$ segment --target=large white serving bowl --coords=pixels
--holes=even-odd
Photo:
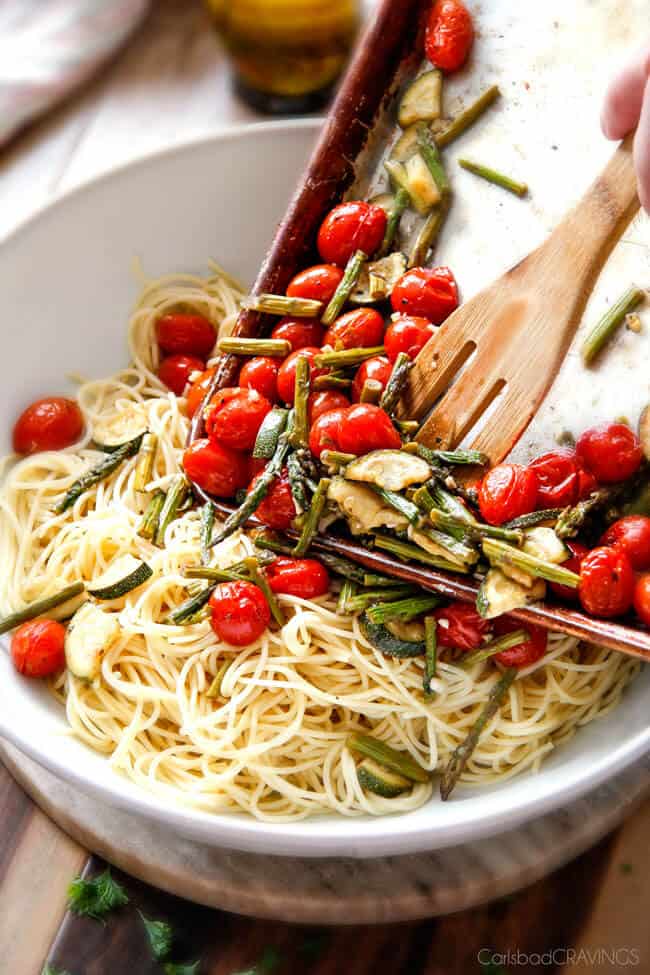
[[[129,270],[133,256],[140,256],[148,273],[201,270],[210,255],[247,281],[252,279],[316,135],[316,122],[302,122],[242,128],[146,158],[72,191],[33,217],[0,245],[0,292],[3,307],[0,381],[5,412],[0,437],[2,452],[9,452],[11,420],[33,397],[66,391],[66,374],[103,376],[126,363],[125,320],[138,289]],[[643,674],[627,692],[621,705],[608,716],[587,726],[547,760],[540,771],[486,790],[459,790],[447,804],[434,797],[426,807],[399,817],[367,818],[324,817],[285,825],[261,823],[241,815],[213,815],[170,803],[135,786],[110,769],[105,759],[64,734],[66,725],[62,712],[39,683],[19,677],[4,650],[0,652],[0,733],[38,762],[85,792],[149,819],[173,827],[179,835],[226,848],[311,857],[341,855],[364,857],[428,850],[503,831],[570,801],[618,772],[650,747],[650,673]]]

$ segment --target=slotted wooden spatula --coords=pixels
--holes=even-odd
[[[402,409],[403,416],[425,421],[416,439],[430,447],[455,448],[477,425],[487,408],[499,397],[488,421],[470,445],[486,453],[493,464],[500,461],[510,451],[540,406],[557,373],[578,326],[593,285],[610,252],[639,207],[632,156],[632,135],[621,144],[588,192],[541,246],[452,314],[420,353],[412,370]]]

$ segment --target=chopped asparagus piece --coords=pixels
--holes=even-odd
[[[242,307],[248,310],[256,311],[267,314],[303,318],[319,317],[323,309],[323,302],[317,300],[292,297],[264,293],[258,296],[253,295],[249,296],[242,301]]]
[[[330,326],[335,320],[348,300],[360,276],[364,264],[369,257],[361,250],[357,250],[349,259],[344,274],[321,319],[324,326]]]
[[[226,337],[219,340],[218,345],[218,352],[226,354],[232,354],[242,356],[267,356],[285,358],[291,351],[291,343],[282,339],[266,339],[235,337]]]
[[[51,596],[37,600],[0,620],[0,635],[8,632],[25,622],[35,619],[49,613],[54,609],[63,605],[81,595],[85,590],[84,584],[80,581],[67,586]]]
[[[382,385],[378,380],[366,379],[364,383],[360,396],[360,403],[370,403],[378,405],[382,395]]]
[[[214,504],[210,501],[206,502],[201,511],[200,543],[201,561],[205,566],[210,560],[210,545],[214,526],[216,511]]]
[[[378,257],[384,257],[389,254],[397,233],[402,215],[410,204],[410,196],[406,189],[400,187],[395,194],[393,204],[388,214],[387,224],[384,238],[378,253]]]
[[[423,595],[423,596],[401,599],[390,602],[386,602],[371,606],[366,610],[366,614],[373,623],[385,624],[387,621],[397,619],[409,620],[424,613],[428,612],[440,604],[440,598],[435,595]]]
[[[436,677],[437,671],[437,622],[434,616],[425,616],[425,667],[423,681],[423,688],[425,697],[430,698],[434,695],[431,688],[431,681]]]
[[[380,401],[380,406],[384,411],[390,415],[394,413],[408,381],[410,371],[414,363],[406,352],[400,352],[396,358],[387,384]]]
[[[308,447],[309,431],[309,411],[308,407],[310,391],[310,363],[306,357],[299,357],[296,362],[294,397],[294,421],[289,438],[292,448]]]
[[[144,434],[136,466],[134,480],[134,491],[141,493],[146,493],[147,485],[151,481],[156,452],[158,445],[158,437],[148,432]]]
[[[430,778],[430,773],[416,762],[408,753],[396,750],[379,740],[369,735],[357,732],[352,734],[346,742],[348,748],[352,751],[372,759],[387,768],[415,782],[427,783]]]
[[[430,128],[426,125],[422,123],[417,125],[417,137],[419,150],[437,186],[442,197],[450,192],[450,184],[440,156],[439,150],[434,140]]]
[[[512,529],[516,530],[532,528],[548,522],[556,522],[564,509],[558,508],[544,509],[521,516],[506,523],[503,527],[508,530]]]
[[[328,367],[339,369],[358,365],[368,359],[383,354],[385,350],[383,345],[376,347],[346,349],[338,351],[321,352],[320,354],[314,357],[314,366],[317,368]]]
[[[168,527],[174,519],[178,516],[179,510],[189,494],[190,488],[189,482],[184,475],[181,474],[176,476],[167,492],[164,503],[161,510],[157,529],[155,537],[155,544],[161,548],[164,544],[165,535]]]
[[[323,464],[327,467],[339,470],[343,468],[356,459],[356,455],[333,450],[326,450],[322,452],[320,459]]]
[[[619,298],[603,316],[586,338],[582,347],[582,355],[585,365],[590,365],[613,337],[623,323],[626,315],[639,305],[646,298],[646,291],[633,285]]]
[[[581,581],[579,575],[550,562],[536,557],[502,542],[489,539],[483,541],[483,552],[493,564],[500,568],[504,565],[509,565],[528,573],[535,577],[558,583],[576,589]]]
[[[463,656],[463,667],[469,667],[476,663],[484,661],[497,654],[526,642],[530,639],[529,633],[524,629],[519,629],[493,640],[467,655]]]
[[[251,582],[258,586],[264,595],[271,611],[271,613],[275,621],[280,627],[284,626],[286,619],[275,594],[271,588],[265,575],[260,569],[257,558],[251,556],[244,559],[244,564]]]
[[[414,561],[452,572],[468,572],[466,566],[432,554],[415,545],[409,544],[376,532],[373,536],[376,547],[390,552],[407,561]]]
[[[493,184],[497,185],[515,195],[522,197],[528,193],[528,185],[518,181],[494,169],[473,161],[461,157],[459,164],[462,168],[472,173]]]
[[[356,591],[356,587],[355,583],[352,579],[346,578],[341,588],[337,604],[337,614],[342,616],[349,615],[349,602],[355,595]]]
[[[318,530],[318,524],[324,511],[331,482],[329,478],[321,478],[316,491],[313,496],[310,509],[307,513],[300,537],[293,550],[293,555],[297,557],[303,556],[307,551],[312,541]]]
[[[74,504],[84,491],[94,486],[111,475],[124,461],[136,455],[139,451],[145,436],[144,432],[131,440],[125,443],[109,453],[95,466],[83,474],[75,481],[55,508],[56,514],[61,514]]]
[[[165,500],[165,493],[159,489],[151,498],[145,511],[137,531],[138,535],[148,540],[153,540],[157,532],[161,513]]]
[[[439,148],[443,148],[455,140],[477,121],[480,116],[493,104],[500,95],[500,90],[497,85],[493,85],[480,95],[474,102],[458,115],[440,132],[435,134],[435,141]]]

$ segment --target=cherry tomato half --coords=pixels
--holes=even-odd
[[[376,405],[367,403],[363,404],[359,403],[350,407],[346,412],[341,422],[338,438],[340,449],[344,452],[362,455],[374,450],[385,449],[401,449],[401,439],[390,418],[386,412]]]
[[[518,620],[506,617],[501,617],[494,620],[494,630],[496,638],[523,628],[529,633],[529,639],[522,643],[494,655],[493,659],[505,667],[525,668],[531,665],[543,657],[546,652],[548,636],[547,631],[540,627],[528,623],[524,624]]]
[[[386,228],[387,220],[386,212],[380,206],[360,201],[352,201],[337,205],[326,217],[318,232],[317,244],[320,255],[324,261],[344,267],[353,253],[360,249],[370,257],[378,248],[382,242]]]
[[[589,550],[586,546],[577,541],[569,540],[564,543],[571,553],[571,557],[562,563],[562,567],[580,575],[582,559],[588,554]],[[577,589],[557,583],[551,582],[548,585],[554,594],[563,599],[574,602],[578,601],[579,597]]]
[[[202,372],[193,382],[187,392],[186,397],[186,410],[189,417],[192,418],[201,405],[204,399],[216,370],[214,366]]]
[[[239,375],[239,386],[255,390],[273,404],[278,401],[277,382],[277,377],[280,365],[276,357],[257,356],[249,359],[241,368]]]
[[[456,601],[448,606],[434,610],[434,615],[437,622],[437,641],[439,646],[458,649],[464,651],[471,651],[481,646],[484,641],[484,637],[490,634],[492,626],[491,621],[483,619],[473,605]]]
[[[386,387],[392,371],[392,362],[385,356],[375,356],[362,363],[357,370],[352,385],[352,398],[354,403],[360,400],[362,391],[366,380],[374,380],[379,382],[382,387],[382,391]]]
[[[574,452],[567,449],[546,453],[532,461],[528,468],[536,474],[538,484],[537,507],[541,509],[547,508],[564,507],[575,504],[579,500],[580,484],[580,465]]]
[[[437,0],[430,13],[425,36],[425,52],[428,59],[432,64],[446,72],[453,72],[465,63],[473,43],[474,31],[471,15],[460,0]]]
[[[161,350],[168,355],[175,354],[192,355],[203,359],[207,358],[213,349],[216,341],[216,331],[212,323],[203,316],[196,314],[172,313],[163,316],[156,321],[156,332],[158,344]]]
[[[281,475],[273,480],[266,495],[256,510],[256,517],[264,524],[276,530],[285,530],[290,528],[297,514],[286,469],[282,469]],[[252,491],[260,475],[253,479],[247,493]]]
[[[386,355],[390,361],[394,362],[398,355],[404,351],[410,358],[414,359],[436,331],[435,326],[424,317],[402,315],[389,325],[384,338],[384,343]]]
[[[271,403],[254,389],[235,387],[223,389],[215,394],[205,412],[205,425],[208,438],[213,442],[237,451],[250,451],[254,446],[258,431],[264,419],[272,407]]]
[[[584,466],[593,473],[599,482],[610,483],[625,480],[637,471],[641,463],[642,453],[639,439],[629,427],[621,423],[603,423],[587,430],[579,438],[576,445],[576,451]]]
[[[83,414],[75,401],[61,397],[52,397],[38,400],[25,409],[16,422],[13,432],[13,449],[17,453],[26,455],[41,451],[62,449],[75,443],[81,437],[84,427]]]
[[[336,349],[365,348],[371,348],[382,344],[384,337],[384,321],[381,315],[374,309],[357,308],[347,312],[336,319],[327,331],[323,339],[323,345],[328,345]]]
[[[66,631],[61,623],[46,619],[34,619],[23,624],[13,633],[11,641],[11,655],[16,670],[21,674],[28,677],[41,678],[60,672],[65,666],[64,644]]]
[[[603,535],[600,541],[600,545],[617,547],[626,553],[629,558],[633,568],[638,571],[650,570],[650,518],[642,515],[630,515],[621,518],[612,524]]]
[[[336,450],[340,448],[339,440],[341,428],[347,414],[347,408],[338,408],[322,414],[312,424],[309,437],[309,448],[313,455],[319,458],[324,450]]]
[[[343,271],[334,264],[320,264],[311,267],[297,274],[290,283],[286,292],[287,296],[320,301],[326,304],[330,301],[337,289],[343,277]],[[319,344],[316,342],[308,344]]]
[[[642,575],[637,579],[634,590],[633,603],[635,611],[638,616],[646,626],[650,626],[650,575]]]
[[[217,497],[228,498],[234,496],[237,491],[248,483],[248,468],[247,459],[244,454],[234,451],[205,439],[200,439],[195,441],[184,451],[183,466],[188,478],[208,493]]]
[[[349,407],[350,403],[347,397],[341,392],[334,390],[325,390],[321,391],[316,391],[310,394],[308,402],[308,407],[309,423],[311,427],[318,418],[322,415],[336,409],[345,408]]]
[[[193,356],[182,354],[174,354],[163,359],[158,370],[158,375],[162,383],[168,387],[176,396],[182,396],[191,375],[196,372],[202,373],[205,369],[205,362]]]
[[[592,615],[606,618],[622,615],[630,609],[633,600],[635,581],[631,563],[626,553],[615,547],[599,547],[591,550],[581,561],[581,580],[578,590],[579,598],[584,609]]]
[[[484,520],[493,525],[498,525],[535,510],[537,498],[537,477],[532,469],[516,464],[502,464],[493,468],[484,475],[479,487],[479,507]]]
[[[284,340],[290,343],[292,352],[307,347],[320,347],[323,343],[324,330],[321,324],[317,319],[309,318],[297,318],[285,317],[274,327],[271,333],[271,338]]]
[[[261,589],[248,581],[235,581],[219,584],[208,601],[211,611],[211,624],[214,632],[221,640],[234,646],[246,646],[252,643],[262,635],[268,626],[271,616],[269,605]]]
[[[287,404],[293,404],[294,400],[296,366],[298,358],[305,357],[309,359],[311,368],[311,380],[330,371],[328,368],[315,368],[312,360],[321,352],[320,348],[312,347],[305,347],[290,354],[284,361],[279,369],[277,385],[280,398]]]
[[[312,559],[297,559],[286,557],[279,557],[267,568],[266,573],[270,587],[276,593],[291,595],[305,599],[312,599],[327,593],[330,585],[329,573],[321,563]]]
[[[441,324],[458,305],[458,288],[452,272],[445,266],[434,268],[414,268],[406,272],[397,282],[392,292],[391,299],[392,308],[396,312],[427,318],[432,324]]]

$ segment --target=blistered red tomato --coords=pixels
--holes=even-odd
[[[318,561],[311,559],[297,559],[286,557],[279,557],[266,570],[268,581],[271,588],[275,593],[291,595],[305,599],[311,599],[326,594],[329,589],[330,582],[328,570]]]
[[[16,422],[13,432],[13,448],[15,452],[24,455],[47,450],[57,450],[70,446],[80,439],[84,428],[83,416],[77,403],[71,399],[60,397],[51,397],[38,400],[25,409]]]
[[[632,564],[633,569],[640,571],[650,569],[650,518],[642,515],[629,515],[619,519],[610,526],[601,538],[600,544],[606,546],[616,546],[626,553]]]
[[[584,432],[577,441],[576,450],[578,456],[586,468],[591,471],[600,483],[610,483],[625,480],[637,471],[641,463],[642,453],[639,439],[629,427],[621,423],[604,423],[593,427]]]
[[[323,343],[324,330],[319,320],[310,318],[297,318],[285,317],[274,327],[271,333],[271,338],[284,340],[290,343],[292,352],[307,347],[320,347]]]
[[[575,504],[578,500],[580,495],[580,465],[577,459],[575,452],[567,449],[562,449],[544,454],[532,461],[529,467],[536,474],[538,487],[537,504],[539,509],[563,507]]]
[[[221,640],[234,646],[246,646],[257,640],[264,632],[268,626],[271,616],[269,605],[263,593],[258,587],[247,581],[225,582],[217,586],[209,600],[211,612],[211,624],[214,631]]]
[[[399,280],[392,291],[391,302],[394,311],[408,315],[424,317],[434,324],[441,324],[458,306],[458,288],[454,277],[449,268],[441,266],[434,268],[414,268],[406,272]]]
[[[587,470],[584,466],[580,466],[578,474],[579,483],[578,494],[578,499],[583,500],[590,496],[590,495],[598,489],[598,483],[593,473]]]
[[[340,449],[344,452],[362,455],[374,450],[385,449],[401,449],[401,439],[390,418],[386,412],[374,404],[363,404],[359,403],[351,407],[346,411],[341,423],[338,438]]]
[[[581,579],[578,592],[581,603],[585,610],[592,615],[608,618],[622,615],[630,609],[633,600],[635,581],[632,565],[627,555],[621,550],[615,547],[599,547],[591,550],[581,561]]]
[[[183,354],[175,354],[164,358],[160,364],[158,371],[158,375],[161,381],[165,385],[177,396],[182,396],[191,375],[196,372],[202,373],[205,369],[204,361],[196,357]]]
[[[336,450],[340,449],[339,439],[341,427],[347,414],[347,408],[339,408],[320,415],[311,426],[309,438],[309,448],[313,455],[319,458],[324,450]]]
[[[249,359],[241,368],[238,381],[240,387],[253,389],[272,403],[276,403],[278,398],[277,385],[277,377],[280,366],[278,358],[263,356],[257,356]]]
[[[481,617],[474,605],[467,603],[455,602],[447,606],[435,610],[434,615],[437,622],[437,642],[439,646],[458,649],[464,651],[470,651],[480,647],[491,631],[491,622]]]
[[[193,382],[187,392],[186,399],[186,409],[189,417],[193,417],[201,405],[205,397],[216,370],[214,366],[202,372]]]
[[[62,624],[53,620],[43,619],[35,619],[22,624],[14,633],[11,640],[11,654],[14,665],[17,671],[27,677],[42,678],[60,672],[65,666],[64,642],[66,630]]]
[[[637,579],[634,590],[633,599],[633,603],[635,611],[638,616],[646,626],[650,626],[650,575],[642,575]]]
[[[207,435],[210,440],[237,451],[250,451],[254,446],[258,431],[264,419],[273,407],[269,401],[254,389],[235,387],[222,390],[215,394],[205,412],[205,422]]]
[[[516,464],[501,464],[493,468],[485,474],[478,488],[480,511],[485,521],[493,525],[498,525],[535,510],[537,501],[537,479],[535,473],[529,468]]]
[[[386,387],[392,371],[392,362],[385,356],[375,356],[362,363],[356,371],[352,385],[352,400],[357,403],[360,399],[364,384],[368,380],[373,380],[381,383],[382,391]]]
[[[315,356],[320,354],[320,348],[312,347],[306,347],[290,354],[284,361],[279,370],[277,384],[279,397],[286,403],[293,404],[295,387],[295,375],[297,362],[300,357],[305,357],[309,359],[311,368],[310,377],[312,381],[317,377],[330,371],[326,368],[316,368],[313,363]]]
[[[402,315],[389,325],[384,338],[385,351],[389,361],[394,362],[400,353],[406,353],[410,358],[414,359],[436,331],[436,327],[424,317]]]
[[[227,498],[231,497],[248,482],[248,465],[246,455],[205,439],[197,439],[184,451],[183,466],[188,478],[208,493],[217,497]]]
[[[529,623],[524,623],[515,619],[506,617],[500,617],[494,620],[494,627],[495,637],[502,636],[520,629],[526,629],[530,639],[494,655],[493,659],[505,667],[515,667],[520,669],[532,665],[542,658],[546,652],[548,637],[547,630]]]
[[[211,322],[203,316],[197,314],[171,313],[163,316],[156,321],[156,332],[158,344],[161,350],[168,355],[175,354],[193,355],[199,358],[206,359],[214,347],[216,339],[216,331]]]
[[[321,391],[316,391],[310,394],[308,402],[308,413],[310,426],[322,415],[336,409],[345,408],[349,407],[350,403],[347,397],[342,392],[335,390],[325,390]]]
[[[328,329],[323,339],[323,345],[328,345],[336,349],[371,348],[382,344],[384,336],[384,321],[381,315],[374,309],[357,308],[347,312],[339,317]]]
[[[460,0],[438,0],[431,10],[425,35],[425,52],[428,59],[433,65],[447,72],[453,72],[464,64],[472,47],[474,36],[473,22],[470,13]]]
[[[255,512],[256,517],[264,524],[276,530],[285,530],[290,528],[297,514],[286,469],[284,469],[280,475],[273,480],[265,496]],[[259,475],[251,482],[248,494],[253,489],[258,479]]]
[[[334,264],[320,264],[311,267],[297,274],[292,280],[287,288],[287,296],[322,301],[325,305],[330,301],[337,289],[343,277],[343,270]],[[316,342],[308,344],[319,344]]]
[[[589,549],[580,542],[569,540],[564,543],[571,553],[570,557],[562,563],[562,568],[566,569],[580,575],[582,560],[587,554]],[[577,589],[557,583],[551,582],[548,585],[554,594],[565,600],[576,602],[579,598]]]
[[[318,232],[317,244],[320,255],[324,261],[344,267],[351,256],[356,250],[361,250],[370,257],[376,251],[382,242],[386,228],[387,220],[386,212],[379,206],[361,201],[352,201],[337,205],[325,218]]]

